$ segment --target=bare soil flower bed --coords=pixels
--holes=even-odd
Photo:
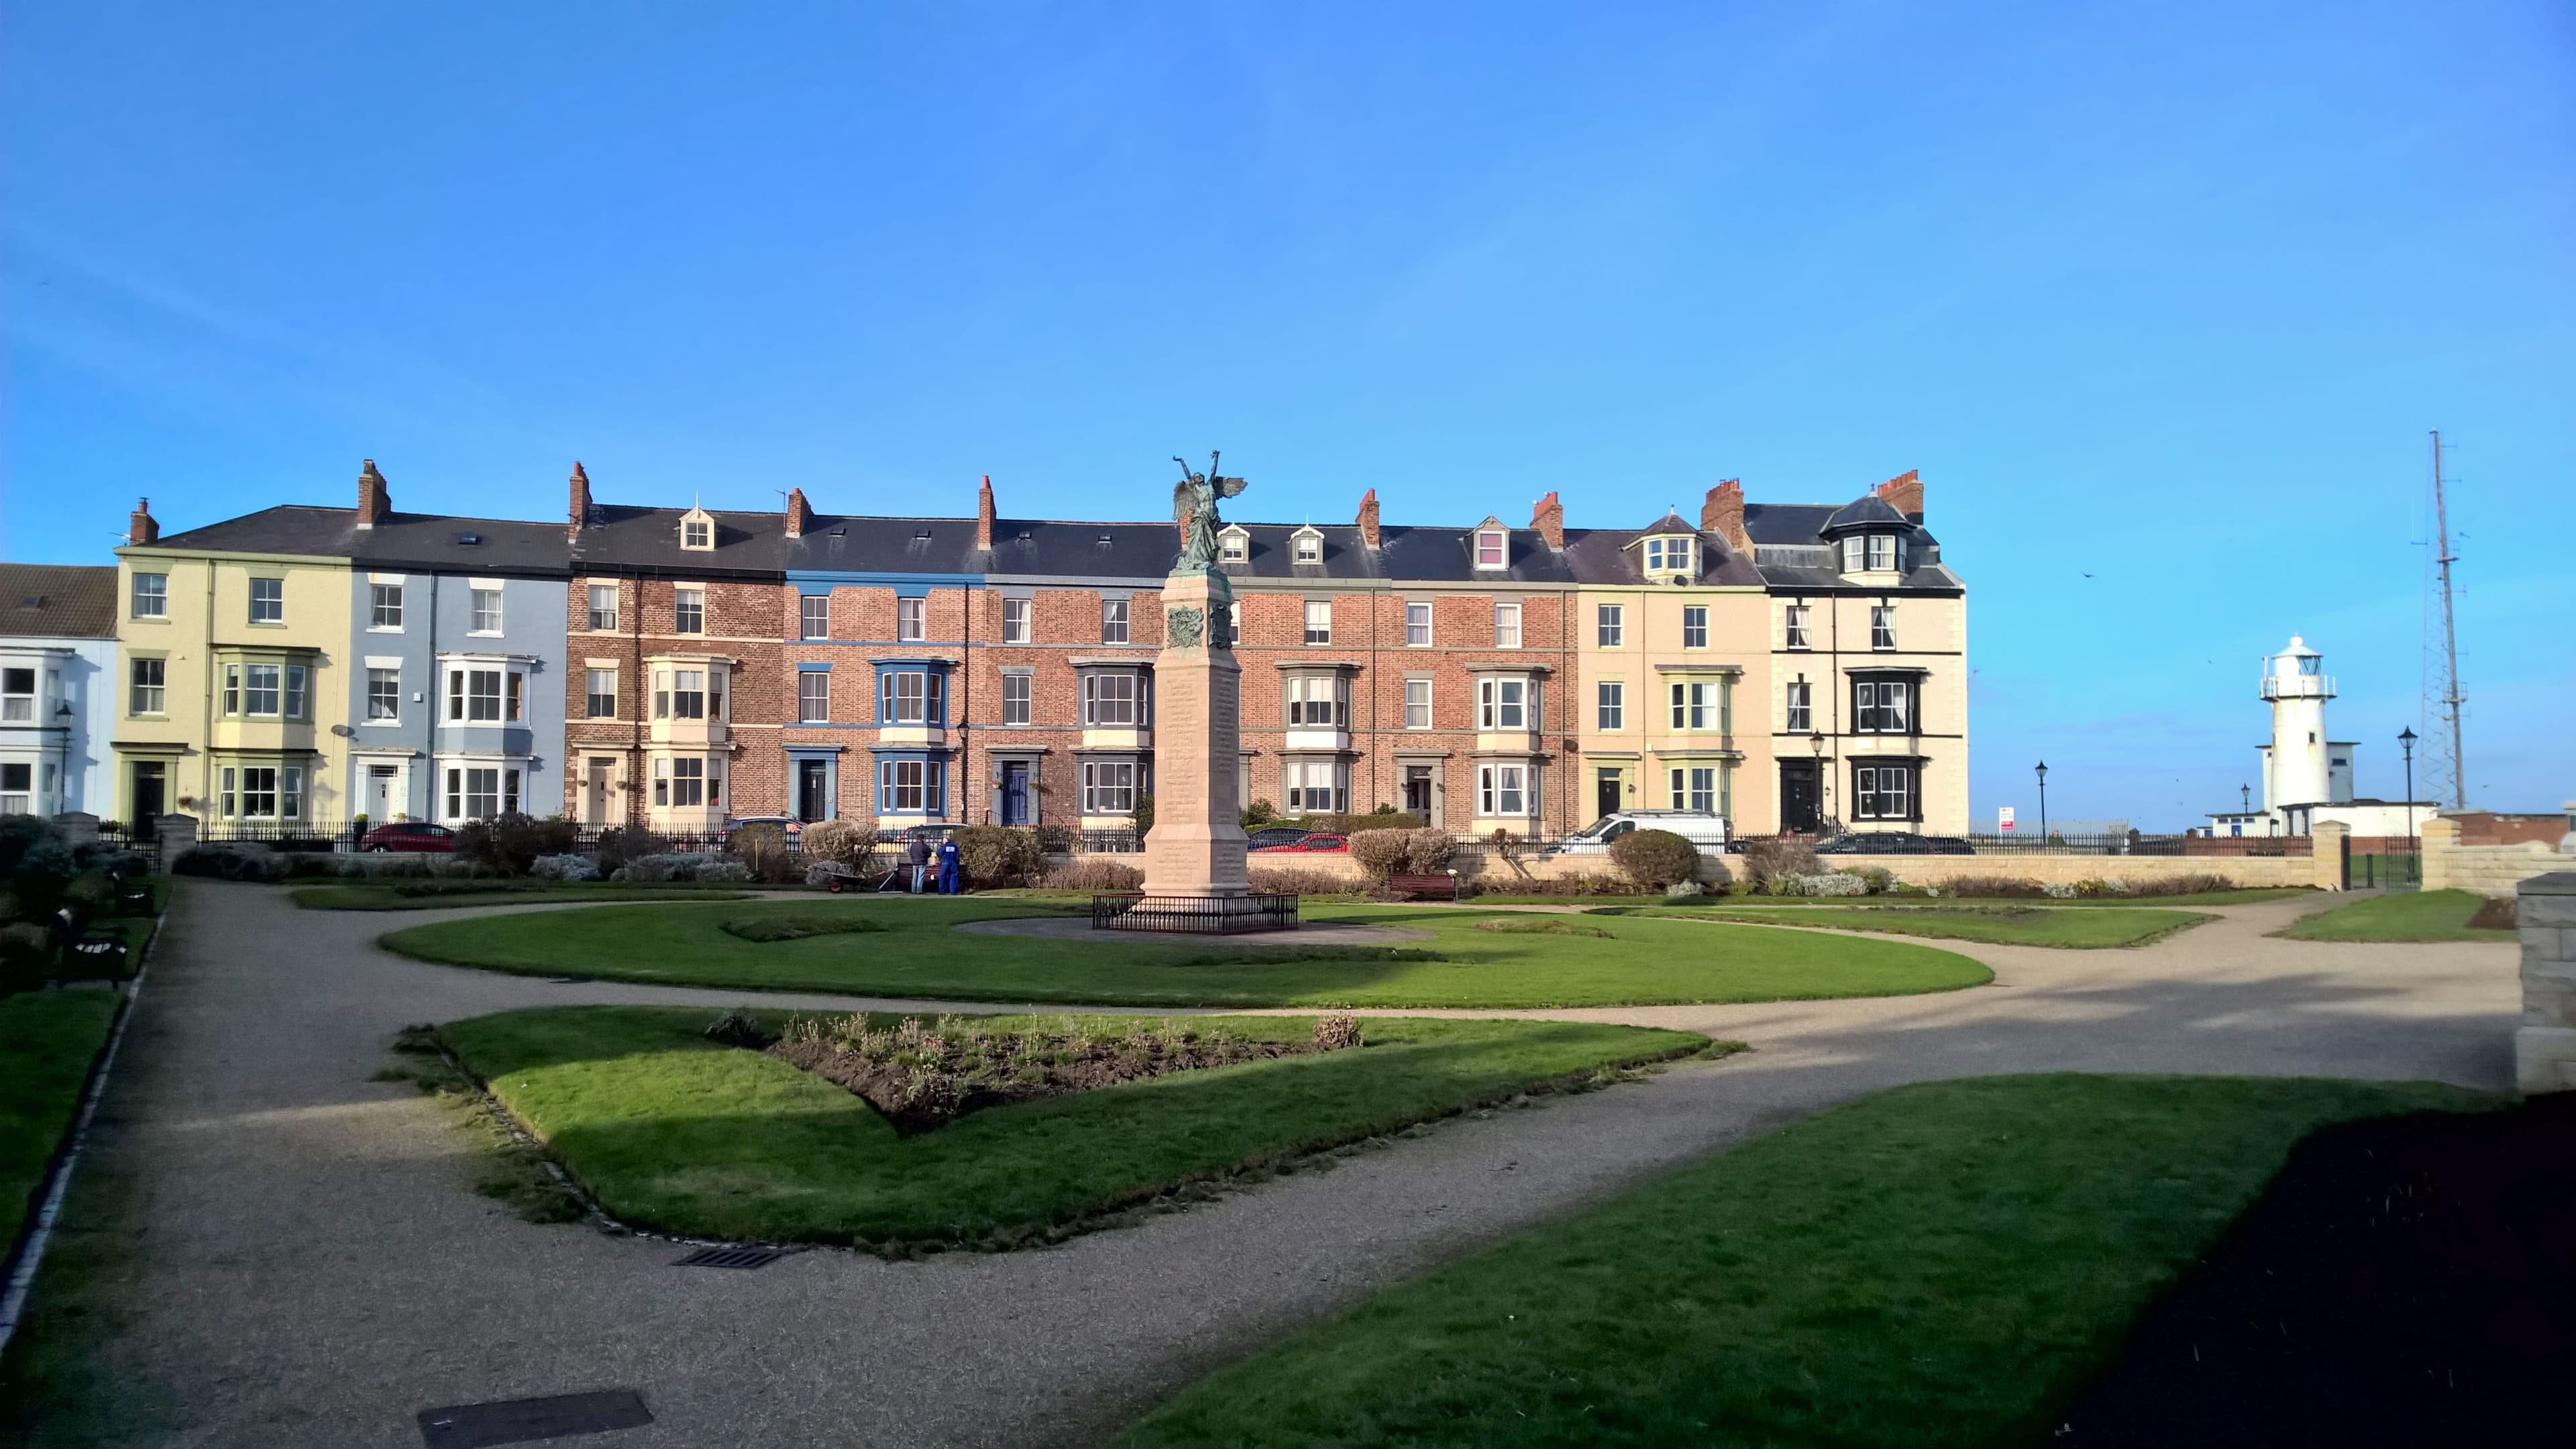
[[[758,1049],[834,1083],[869,1102],[904,1137],[931,1131],[972,1111],[1202,1069],[1360,1046],[1357,1022],[1344,1012],[1320,1017],[1309,1040],[1269,1040],[1181,1022],[1141,1024],[1119,1035],[1087,1029],[998,1028],[947,1015],[928,1025],[913,1017],[884,1028],[863,1013],[840,1018],[792,1018],[778,1040],[761,1043],[710,1027],[709,1036]]]

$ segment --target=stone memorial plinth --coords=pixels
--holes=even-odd
[[[1144,892],[1151,897],[1249,898],[1246,836],[1240,825],[1240,667],[1224,635],[1231,599],[1231,588],[1220,573],[1170,577],[1162,593],[1165,644],[1155,662],[1155,821],[1144,843]]]
[[[2522,1093],[2535,1094],[2576,1089],[2576,872],[2556,872],[2521,881],[2516,897],[2524,1012],[2515,1040],[2517,1083]]]

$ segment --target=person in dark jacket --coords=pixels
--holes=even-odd
[[[941,894],[954,895],[962,894],[962,857],[960,849],[954,839],[944,839],[938,849],[938,887]]]
[[[911,868],[911,892],[917,894],[923,891],[932,852],[924,834],[915,831],[907,847],[906,856]]]

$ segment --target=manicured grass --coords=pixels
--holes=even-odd
[[[0,999],[0,1254],[17,1238],[51,1158],[71,1126],[92,1063],[110,1032],[120,998],[115,992],[91,987],[20,993]]]
[[[968,898],[943,900],[814,900],[535,913],[418,926],[383,937],[385,947],[420,959],[523,973],[758,990],[790,990],[979,1001],[1198,1006],[1527,1007],[1812,999],[1920,993],[1984,984],[1992,973],[1964,957],[1920,945],[1677,921],[1598,918],[1612,933],[1603,939],[1476,930],[1504,914],[1470,909],[1348,906],[1310,909],[1308,921],[1389,925],[1428,931],[1432,939],[1391,947],[1300,947],[1276,937],[1147,938],[1104,932],[1100,941],[1040,941],[952,930],[957,922],[1050,913],[1041,902]],[[768,914],[821,917],[834,913],[879,923],[884,931],[763,943],[742,940],[738,930]]]
[[[568,1007],[513,1012],[455,1023],[441,1029],[464,1064],[590,1188],[610,1212],[636,1225],[734,1239],[1001,1246],[1041,1239],[1186,1184],[1256,1169],[1556,1082],[1707,1048],[1696,1034],[1594,1024],[1367,1019],[1362,1048],[1197,1071],[977,1112],[922,1135],[899,1139],[881,1115],[847,1090],[755,1051],[712,1045],[699,1034],[717,1013],[702,1008]],[[1312,1017],[1206,1019],[1264,1039],[1305,1039]],[[1159,1018],[1080,1018],[1112,1032],[1162,1025]]]
[[[2303,918],[2276,934],[2292,939],[2345,942],[2516,941],[2515,931],[2471,928],[2466,923],[2486,901],[2481,894],[2463,889],[2392,894],[2359,900]]]
[[[2265,1185],[2301,1135],[2335,1120],[2418,1108],[2474,1109],[2493,1100],[2446,1086],[2281,1079],[2052,1076],[1978,1079],[1899,1089],[1809,1119],[1397,1287],[1189,1388],[1130,1432],[1132,1444],[2044,1444],[2061,1407],[2115,1351],[2126,1327]]]
[[[747,897],[744,889],[733,887],[700,887],[687,884],[654,884],[615,882],[566,882],[510,885],[495,882],[490,889],[408,895],[392,884],[305,886],[290,892],[297,906],[310,909],[365,911],[429,910],[477,906],[579,902],[618,902],[739,900]]]
[[[1739,905],[1701,907],[1670,906],[1633,909],[1633,915],[1823,927],[2004,944],[2083,949],[2136,946],[2217,918],[2195,912],[2135,907],[2076,910],[2043,908],[2023,902],[1955,906],[1912,903],[1903,904],[1790,907]]]

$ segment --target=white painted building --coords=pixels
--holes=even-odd
[[[116,572],[115,568],[0,564],[0,814],[109,813],[109,740],[114,718]]]
[[[2321,654],[2294,635],[2285,648],[2264,659],[2259,691],[2272,708],[2272,739],[2258,747],[2261,807],[2241,800],[2239,810],[2210,813],[2209,833],[2216,836],[2307,835],[2320,822],[2343,823],[2356,836],[2401,836],[2413,834],[2437,809],[2431,804],[2355,797],[2356,742],[2331,740],[2324,720],[2325,703],[2336,696],[2334,678],[2323,671]]]

